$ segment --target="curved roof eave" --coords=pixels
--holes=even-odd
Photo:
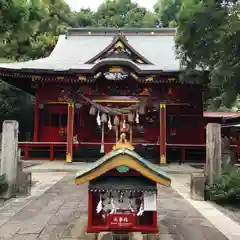
[[[101,60],[97,63],[93,64],[87,64],[75,65],[77,66],[72,65],[68,67],[67,65],[59,67],[55,69],[43,68],[36,68],[30,67],[32,68],[22,67],[25,65],[19,65],[23,63],[0,64],[0,71],[24,73],[30,73],[28,74],[34,73],[34,75],[41,74],[70,74],[89,73],[93,73],[99,68],[105,65],[113,65],[117,64],[123,66],[129,67],[134,69],[137,73],[142,74],[155,74],[164,72],[175,73],[181,72],[181,70],[179,69],[169,69],[165,67],[161,69],[158,66],[145,64],[137,64],[132,61],[128,59],[114,58],[108,58],[106,59]],[[30,62],[38,61],[40,60],[34,60]]]
[[[148,178],[158,183],[166,186],[170,186],[171,180],[164,171],[157,166],[149,162],[133,151],[128,149],[118,149],[112,151],[101,158],[94,163],[85,168],[81,171],[76,174],[75,179],[76,184],[81,184],[88,181],[95,179],[110,170],[117,167],[122,165],[127,166],[134,169],[138,171],[147,178]]]

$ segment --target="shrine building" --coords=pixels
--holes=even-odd
[[[65,35],[61,35],[52,53],[46,58],[24,62],[0,64],[0,76],[2,80],[22,90],[35,96],[34,132],[31,141],[18,143],[23,150],[25,159],[63,159],[68,162],[77,161],[83,157],[94,159],[110,151],[122,132],[126,133],[129,140],[135,147],[135,151],[157,163],[191,160],[197,154],[204,153],[204,125],[202,91],[202,87],[194,82],[190,84],[181,77],[182,70],[180,66],[180,61],[176,58],[174,37],[176,33],[175,29],[158,28],[154,29],[140,29],[84,28],[80,29],[69,29]]]

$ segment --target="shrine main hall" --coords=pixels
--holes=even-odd
[[[204,153],[204,123],[202,93],[204,89],[200,85],[186,81],[181,74],[183,70],[180,65],[180,61],[176,58],[174,37],[176,33],[175,29],[158,28],[154,29],[141,29],[84,28],[80,29],[69,29],[65,35],[59,36],[56,46],[48,57],[24,62],[0,64],[0,76],[2,80],[30,94],[35,96],[34,131],[30,141],[18,142],[23,151],[25,159],[62,159],[68,162],[83,160],[91,161],[110,151],[119,138],[121,133],[125,133],[129,142],[133,145],[135,151],[159,164],[178,160],[187,161],[195,154]]]

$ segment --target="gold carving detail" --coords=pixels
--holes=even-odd
[[[32,79],[32,81],[40,81],[41,79],[41,77],[39,76],[33,76]]]
[[[125,133],[122,133],[120,136],[119,140],[117,141],[116,145],[113,146],[113,150],[120,149],[120,148],[124,148],[128,149],[133,150],[134,148],[129,142],[127,139],[127,137]]]

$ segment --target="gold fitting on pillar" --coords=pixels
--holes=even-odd
[[[166,104],[160,104],[160,109],[165,108],[166,108]]]
[[[161,155],[160,163],[162,164],[166,164],[166,159],[165,155]]]
[[[68,153],[66,157],[66,163],[72,163],[72,157],[70,153]]]

